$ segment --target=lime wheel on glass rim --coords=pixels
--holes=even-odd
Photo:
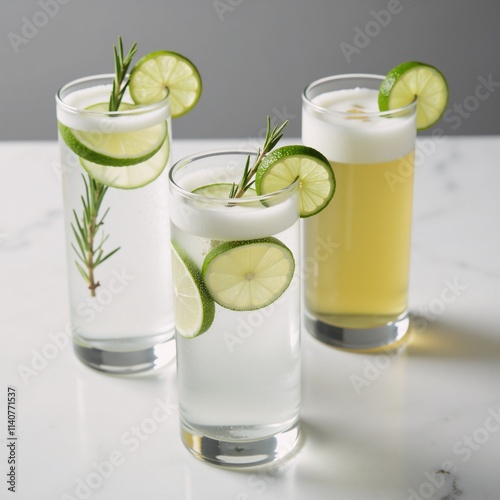
[[[58,124],[61,136],[70,149],[77,154],[83,167],[91,177],[103,185],[123,189],[134,189],[142,187],[154,181],[164,170],[168,161],[170,150],[168,125],[165,120],[153,126],[142,129],[123,132],[82,131],[70,128],[61,123]],[[177,53],[166,51],[158,51],[144,56],[132,69],[129,82],[129,92],[135,104],[124,102],[120,103],[119,111],[130,111],[144,105],[153,104],[162,100],[168,94],[173,118],[184,115],[194,107],[200,98],[202,88],[201,79],[195,66],[189,60]],[[95,104],[86,108],[87,112],[106,113],[109,109],[109,102]]]
[[[164,99],[168,94],[173,118],[179,117],[189,112],[196,104],[201,96],[202,88],[202,82],[199,72],[192,62],[180,54],[169,51],[158,51],[146,55],[137,62],[131,72],[129,88],[131,96],[136,104],[150,104]]]
[[[93,131],[87,131],[72,129],[59,122],[59,131],[66,144],[82,159],[105,166],[124,167],[138,164],[147,160],[157,153],[168,138],[167,123],[163,121],[153,126],[138,130],[106,133],[99,130]],[[108,103],[97,103],[86,108],[85,112],[108,113]],[[129,111],[138,107],[128,103],[121,103],[118,111]]]
[[[390,71],[380,85],[378,101],[380,111],[388,111],[404,107],[410,104],[416,99],[417,115],[417,130],[424,130],[433,126],[440,120],[447,106],[449,95],[448,84],[443,74],[436,67],[420,62],[411,61],[400,64]]]
[[[294,145],[280,147],[266,155],[257,169],[255,181],[255,187],[258,195],[269,194],[285,188],[298,179],[299,189],[300,217],[304,218],[312,216],[322,211],[330,202],[335,192],[336,184],[334,172],[328,160],[318,151],[312,148],[300,145]]]

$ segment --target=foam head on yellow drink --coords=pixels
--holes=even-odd
[[[329,159],[337,180],[336,196],[321,213],[304,221],[304,243],[305,301],[308,312],[325,323],[344,328],[369,328],[384,325],[400,316],[407,308],[413,180],[413,159],[416,134],[415,109],[409,109],[389,115],[380,113],[377,100],[379,91],[365,88],[354,88],[327,92],[316,96],[303,112],[302,142],[319,150]]]

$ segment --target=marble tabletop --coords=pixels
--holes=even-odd
[[[85,367],[75,358],[65,332],[69,323],[63,237],[62,204],[56,142],[0,142],[0,389],[0,471],[0,498],[24,500],[159,500],[382,499],[499,500],[500,492],[500,239],[496,220],[500,211],[500,137],[438,137],[419,139],[415,191],[410,303],[414,318],[412,339],[405,350],[372,355],[344,353],[322,344],[303,331],[303,398],[301,418],[304,439],[298,454],[281,464],[248,471],[223,470],[197,461],[182,446],[179,435],[174,361],[158,372],[130,378],[108,376]],[[10,386],[16,389],[16,494],[8,492],[8,435],[7,400]],[[199,150],[230,145],[246,145],[244,141],[179,141],[174,141],[174,159]]]

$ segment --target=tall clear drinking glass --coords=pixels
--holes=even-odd
[[[305,90],[303,96],[302,137],[304,144],[318,149],[330,160],[337,182],[336,194],[331,203],[319,214],[304,221],[304,289],[306,326],[312,335],[326,343],[348,349],[372,349],[388,345],[403,338],[410,326],[407,307],[412,213],[413,163],[416,133],[416,103],[388,112],[379,112],[377,98],[382,76],[361,74],[333,76],[313,82]]]
[[[176,163],[170,172],[170,206],[175,306],[178,388],[182,439],[189,451],[202,460],[222,466],[240,467],[271,462],[288,454],[295,446],[299,438],[300,358],[299,224],[297,182],[280,192],[258,197],[252,189],[243,198],[228,199],[231,183],[240,181],[248,154],[255,159],[255,153],[223,150],[190,156]]]
[[[99,75],[76,80],[62,87],[56,95],[60,156],[60,171],[63,187],[70,311],[75,352],[81,361],[96,369],[116,373],[131,373],[158,367],[170,360],[176,354],[173,339],[173,302],[172,298],[168,214],[168,170],[170,143],[170,111],[168,99],[148,106],[136,106],[126,94],[118,112],[108,112],[108,104],[113,75]]]

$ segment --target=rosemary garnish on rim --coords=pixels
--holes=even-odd
[[[250,169],[250,155],[248,156],[242,177],[238,184],[233,183],[229,196],[231,198],[237,198],[242,197],[245,192],[254,184],[255,179],[252,180],[263,158],[276,146],[283,136],[282,132],[288,123],[288,119],[280,126],[275,126],[271,131],[271,119],[269,115],[267,118],[267,128],[264,143],[262,149],[259,148],[255,162]]]

